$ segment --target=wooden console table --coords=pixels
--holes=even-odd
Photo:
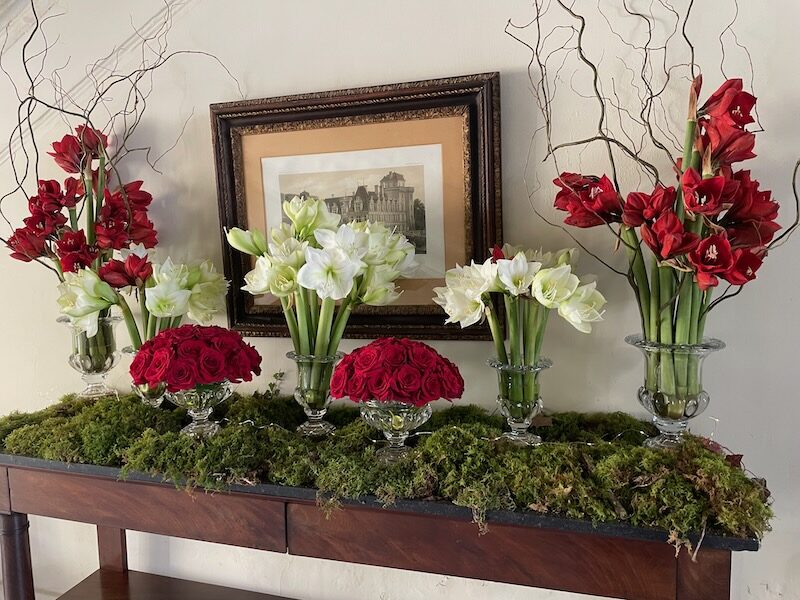
[[[677,560],[664,532],[618,524],[601,524],[505,511],[489,512],[489,532],[480,536],[469,510],[444,502],[405,501],[387,510],[371,499],[346,504],[328,517],[315,504],[314,490],[267,485],[234,488],[224,493],[187,492],[144,474],[131,474],[121,482],[119,469],[62,463],[0,454],[0,542],[5,600],[34,600],[34,592],[28,532],[28,513],[97,525],[100,569],[62,596],[60,600],[217,600],[287,600],[272,596],[129,571],[126,553],[126,529],[311,557],[398,568],[631,600],[729,600],[731,551],[758,550],[758,541],[706,535],[696,563],[683,552]]]

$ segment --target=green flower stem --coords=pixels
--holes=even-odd
[[[84,187],[85,197],[84,204],[85,202],[84,211],[86,214],[86,237],[88,246],[94,245],[95,241],[95,213],[93,197],[93,182],[91,164],[84,169],[82,176]]]
[[[690,343],[691,319],[694,300],[694,286],[692,273],[683,273],[681,280],[677,308],[675,327],[674,343],[685,345]],[[686,399],[688,374],[688,354],[678,352],[674,357],[676,373],[676,392],[679,399]]]
[[[134,350],[141,348],[142,342],[140,334],[133,314],[127,302],[123,296],[118,293],[117,296],[117,302],[125,322]]]
[[[300,354],[299,338],[299,334],[297,320],[287,297],[281,297],[280,300],[284,315],[292,342],[295,353]]]
[[[105,164],[106,158],[104,153],[99,156],[98,175],[98,184],[95,197],[95,220],[99,215],[104,199],[104,194],[106,182],[105,181]]]
[[[508,323],[510,357],[512,366],[517,367],[522,366],[522,346],[519,307],[519,302],[518,298],[508,295],[503,296]],[[521,373],[514,373],[512,370],[511,377],[510,399],[514,402],[518,403],[523,401],[522,377]]]
[[[672,267],[659,267],[659,282],[661,311],[660,316],[660,337],[659,341],[663,344],[673,344],[673,293],[674,287]],[[660,390],[671,398],[675,392],[675,378],[673,357],[671,351],[663,351],[660,358]]]
[[[355,305],[355,300],[351,297],[345,298],[340,306],[333,325],[330,341],[328,346],[327,355],[330,356],[335,355],[337,351],[349,318]]]
[[[157,318],[151,313],[150,313],[147,320],[146,339],[149,340],[154,338],[156,334],[156,328],[157,322],[156,324]]]
[[[68,209],[69,216],[70,226],[73,231],[77,231],[78,227],[78,220],[76,208],[74,207]]]
[[[183,315],[178,315],[180,316],[173,317],[172,321],[170,325],[170,328],[176,328],[180,326],[183,319]]]
[[[300,288],[295,293],[295,303],[297,314],[298,330],[299,336],[300,354],[305,356],[311,354],[311,334],[309,330],[309,316],[306,304],[306,297],[304,289]]]
[[[331,329],[336,303],[332,298],[326,298],[322,301],[320,310],[314,351],[314,355],[319,358],[327,356],[330,339]],[[320,403],[324,403],[327,392],[327,382],[322,381],[323,369],[323,363],[314,360],[311,375],[311,389],[318,391]]]
[[[704,292],[696,291],[696,302],[693,308],[696,312],[697,316],[694,320],[697,324],[692,343],[701,343],[704,335],[705,322],[709,305],[712,297],[712,288],[710,288]],[[688,390],[690,395],[695,396],[701,392],[700,369],[700,358],[694,354],[689,357],[688,376]]]
[[[508,364],[508,358],[505,346],[505,340],[503,332],[496,315],[491,300],[485,300],[486,309],[485,313],[495,347],[496,357],[499,363]]]
[[[644,336],[649,339],[651,334],[649,330],[650,324],[650,290],[648,278],[639,239],[634,229],[623,225],[620,229],[620,234],[625,245],[634,282],[638,296],[637,297]]]
[[[688,165],[694,166],[693,161],[694,145],[697,121],[693,119],[688,119],[686,125],[684,143],[684,152],[682,160],[682,171],[686,170]],[[676,201],[676,214],[683,223],[685,216],[685,207],[682,196],[682,187],[678,186]]]
[[[318,329],[320,306],[319,308],[318,298],[315,290],[311,289],[305,289],[309,318],[309,329],[313,336]],[[309,345],[315,346],[315,340],[312,338]]]
[[[146,305],[146,286],[142,285],[138,290],[139,304],[141,314],[140,319],[141,319],[142,331],[144,338],[142,341],[146,341],[149,339],[147,329],[149,321],[149,311]]]

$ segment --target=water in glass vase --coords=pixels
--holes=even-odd
[[[664,344],[650,341],[638,334],[625,337],[627,343],[641,350],[645,359],[645,370],[644,381],[637,393],[638,402],[652,415],[652,421],[660,433],[644,442],[644,446],[656,449],[671,449],[681,444],[684,436],[688,431],[689,421],[703,412],[709,404],[710,397],[703,387],[703,362],[708,355],[725,347],[723,341],[708,338],[697,344]]]
[[[57,321],[68,326],[71,332],[71,351],[68,357],[68,362],[71,367],[81,374],[86,387],[77,395],[82,398],[97,398],[110,395],[117,395],[116,391],[106,385],[105,379],[108,372],[117,364],[119,357],[115,335],[116,325],[123,319],[115,316],[98,317],[97,333],[93,336],[89,337],[85,331],[74,325],[68,317],[62,315]]]

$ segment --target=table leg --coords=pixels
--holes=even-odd
[[[0,514],[0,546],[2,557],[2,569],[5,600],[35,600],[34,593],[29,536],[29,522],[26,514],[17,513]]]
[[[126,530],[117,528],[103,526],[97,525],[98,550],[100,569],[121,572],[127,572],[128,568],[127,563]]]

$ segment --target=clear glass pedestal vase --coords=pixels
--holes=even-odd
[[[162,404],[165,398],[166,392],[166,384],[162,383],[154,387],[147,384],[137,385],[132,383],[131,388],[135,395],[144,403],[155,408],[159,408]]]
[[[370,400],[362,403],[360,410],[362,418],[371,426],[381,431],[390,444],[377,451],[376,455],[381,462],[389,464],[395,463],[412,449],[404,444],[411,432],[429,420],[432,414],[432,409],[429,403],[419,407],[409,403],[394,401],[384,401]]]
[[[166,398],[176,405],[187,409],[192,422],[181,430],[181,432],[194,438],[209,437],[215,435],[220,429],[220,425],[210,419],[213,409],[231,396],[232,392],[232,386],[230,382],[223,382],[198,386],[192,389],[174,392],[167,392]]]
[[[116,325],[123,319],[115,316],[98,317],[98,329],[96,335],[88,337],[86,332],[75,326],[67,316],[61,316],[57,321],[68,326],[71,332],[71,351],[68,357],[68,363],[75,370],[80,373],[85,384],[85,388],[77,395],[82,398],[97,398],[110,395],[117,395],[116,391],[106,385],[105,379],[108,372],[117,364],[120,354],[117,350],[115,333]]]
[[[339,353],[332,355],[301,355],[291,351],[286,356],[295,362],[297,370],[297,385],[294,392],[294,398],[302,406],[308,420],[298,427],[296,431],[305,436],[315,438],[327,437],[335,431],[335,426],[324,420],[326,414],[331,401],[330,390],[330,381],[335,364],[342,358],[343,354]]]
[[[644,446],[656,449],[669,449],[679,445],[688,431],[689,421],[703,412],[709,404],[710,397],[703,387],[703,362],[708,355],[725,347],[722,341],[711,338],[704,339],[701,343],[681,345],[652,342],[638,334],[625,337],[627,343],[641,350],[645,358],[645,371],[644,382],[637,392],[638,401],[652,416],[652,421],[660,434],[644,441]]]
[[[493,358],[488,360],[487,364],[496,370],[498,378],[498,393],[497,401],[502,415],[506,418],[510,431],[504,433],[503,438],[516,445],[523,446],[533,446],[541,444],[542,440],[539,436],[530,431],[533,420],[542,410],[542,402],[539,392],[539,374],[552,366],[552,362],[545,358],[541,358],[533,365],[515,365],[504,363]]]

